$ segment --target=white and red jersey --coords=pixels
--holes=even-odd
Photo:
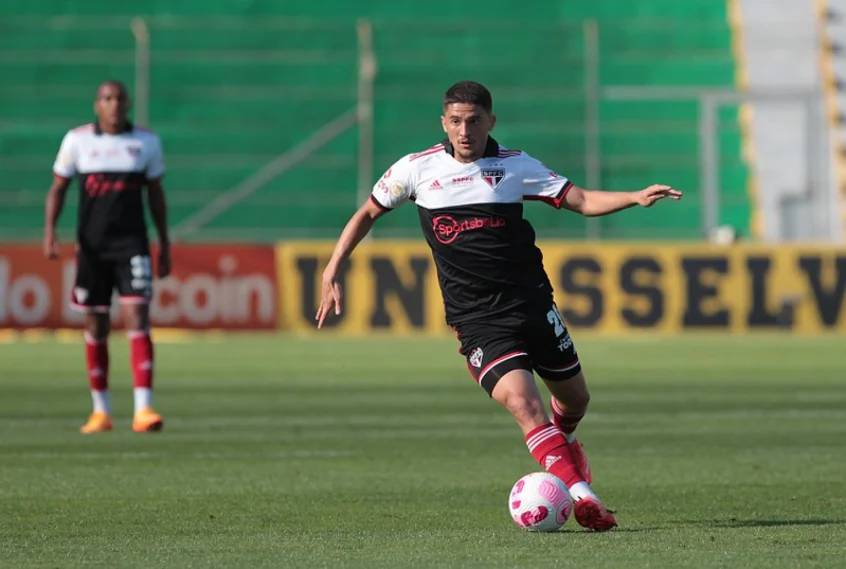
[[[392,209],[409,200],[416,202],[423,232],[433,252],[449,325],[455,325],[476,320],[519,307],[538,297],[551,299],[552,289],[542,265],[542,254],[535,244],[535,232],[523,215],[523,200],[541,200],[559,209],[572,183],[524,152],[501,147],[494,139],[489,138],[484,155],[471,164],[456,161],[448,140],[416,154],[407,155],[391,166],[374,187],[371,198],[381,208]]]
[[[52,170],[56,175],[66,178],[79,177],[80,191],[77,232],[79,245],[84,249],[101,253],[123,255],[144,252],[148,247],[142,195],[142,189],[147,182],[162,177],[165,171],[161,146],[158,136],[151,131],[128,124],[123,132],[116,134],[103,133],[96,122],[70,130],[64,137]]]

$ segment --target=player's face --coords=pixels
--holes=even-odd
[[[488,135],[495,125],[496,116],[477,105],[465,103],[451,103],[444,108],[444,113],[441,118],[443,128],[454,150],[454,157],[461,162],[472,162],[482,157],[487,143]]]
[[[107,83],[101,86],[98,90],[94,105],[94,109],[99,122],[104,131],[111,132],[119,132],[127,120],[127,114],[130,106],[128,94],[118,85]]]

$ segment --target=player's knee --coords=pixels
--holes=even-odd
[[[571,414],[584,414],[590,402],[590,395],[586,385],[582,382],[548,382],[547,384],[551,393],[560,404],[563,407]]]
[[[505,399],[504,405],[517,421],[521,423],[529,421],[536,421],[544,417],[545,412],[542,401],[537,397],[531,397],[521,393],[509,393]]]
[[[110,323],[108,315],[96,314],[90,314],[86,316],[84,328],[89,337],[97,341],[102,341],[108,337],[110,329]]]
[[[568,396],[567,407],[568,411],[575,414],[584,414],[588,407],[590,400],[590,395],[587,389],[576,391]]]
[[[569,413],[583,415],[587,409],[590,401],[590,395],[588,387],[583,374],[581,372],[571,379],[561,383],[559,392],[555,392],[556,397],[565,405]]]
[[[561,403],[566,410],[568,414],[579,415],[584,415],[588,407],[590,400],[590,393],[585,389],[579,389],[577,390],[570,390],[565,393],[567,394],[556,394],[556,397]]]
[[[139,331],[142,327],[137,317],[133,316],[129,317],[126,317],[124,321],[126,330]]]
[[[149,314],[146,306],[142,305],[131,305],[128,309],[124,310],[123,315],[126,327],[129,330],[145,330],[149,328]]]

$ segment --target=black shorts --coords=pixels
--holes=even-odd
[[[550,305],[537,305],[492,318],[488,321],[467,323],[456,327],[461,344],[460,353],[466,357],[470,374],[483,389],[490,395],[499,379],[508,372],[517,369],[534,370],[542,378],[549,381],[557,381],[569,379],[580,372],[581,368],[574,344],[554,302]]]
[[[84,312],[109,312],[112,293],[116,287],[122,304],[148,304],[152,297],[152,271],[150,255],[146,252],[124,256],[105,257],[79,247],[76,254],[77,266],[75,285],[72,291],[71,307]]]

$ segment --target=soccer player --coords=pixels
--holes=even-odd
[[[77,228],[76,277],[71,300],[72,307],[85,313],[84,333],[88,376],[94,410],[80,430],[84,435],[113,429],[108,388],[109,359],[108,348],[111,297],[114,288],[118,289],[122,315],[129,339],[134,390],[134,417],[131,428],[136,432],[159,431],[163,426],[162,417],[152,408],[153,346],[150,334],[149,304],[152,294],[152,269],[143,208],[142,190],[146,187],[149,208],[159,236],[158,277],[168,276],[171,266],[165,199],[161,182],[165,169],[159,138],[151,131],[134,126],[128,119],[130,102],[125,85],[118,81],[107,81],[98,86],[94,103],[96,121],[71,130],[64,137],[53,167],[54,179],[46,197],[43,251],[49,260],[59,257],[55,225],[62,209],[66,192],[74,176],[79,178],[80,192]]]
[[[315,318],[319,329],[329,313],[341,314],[343,299],[338,269],[379,217],[410,199],[416,203],[422,230],[434,256],[448,323],[456,332],[471,375],[490,396],[507,409],[522,430],[528,450],[542,467],[563,480],[573,497],[575,517],[580,525],[598,531],[610,530],[617,522],[590,486],[591,476],[584,450],[573,433],[587,410],[589,394],[575,347],[553,299],[553,290],[542,263],[533,228],[522,216],[524,200],[536,200],[588,216],[606,215],[634,206],[649,207],[662,198],[680,199],[682,193],[666,185],[653,185],[636,192],[613,192],[583,189],[520,150],[508,149],[488,135],[496,123],[490,92],[481,84],[465,80],[450,87],[444,94],[441,123],[447,138],[441,143],[400,159],[379,179],[369,198],[347,222],[323,273],[321,302]],[[552,421],[548,416],[532,372],[537,372],[551,393]]]

